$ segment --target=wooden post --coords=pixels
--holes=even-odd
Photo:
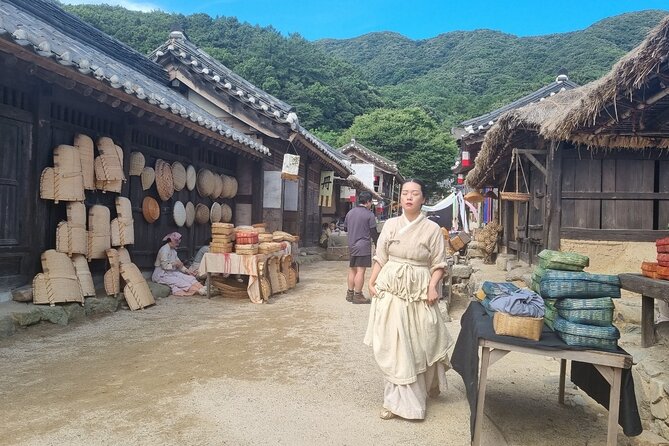
[[[481,365],[476,408],[476,417],[474,425],[474,431],[472,443],[473,446],[480,446],[481,442],[482,424],[483,423],[485,395],[487,383],[487,376],[490,360],[490,347],[483,347],[482,350]]]
[[[641,344],[644,349],[655,344],[654,314],[654,299],[642,294],[641,326],[642,330]]]
[[[561,208],[561,192],[562,170],[562,149],[565,143],[558,143],[554,141],[550,144],[549,152],[547,155],[547,184],[546,205],[544,229],[544,245],[547,249],[556,250],[560,249]]]
[[[559,393],[558,400],[559,404],[564,405],[565,387],[566,369],[566,365],[567,359],[561,359],[560,362],[559,388]]]

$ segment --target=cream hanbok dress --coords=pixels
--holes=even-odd
[[[384,375],[385,381],[384,408],[405,419],[421,419],[425,417],[427,396],[438,394],[440,383],[445,384],[444,371],[451,366],[447,351],[453,343],[437,304],[427,305],[427,291],[432,272],[445,266],[444,240],[438,225],[421,214],[411,223],[403,216],[386,220],[379,238],[374,259],[382,268],[374,284],[378,295],[373,298],[364,342],[373,348],[374,356]]]

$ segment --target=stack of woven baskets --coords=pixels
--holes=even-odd
[[[532,286],[544,299],[546,308],[545,321],[546,325],[553,329],[566,344],[570,345],[610,350],[617,350],[617,341],[620,336],[618,329],[612,325],[614,305],[612,299],[620,297],[620,282],[616,275],[590,274],[582,270],[589,265],[589,257],[575,253],[546,250],[539,253],[540,261],[532,276]]]
[[[669,237],[656,240],[657,255],[656,262],[643,261],[641,266],[642,274],[647,277],[655,279],[669,280]]]
[[[239,227],[235,231],[235,253],[242,255],[253,255],[258,254],[259,244],[259,232],[252,230],[245,230]]]
[[[233,241],[232,243],[234,229],[232,224],[228,223],[211,223],[212,240],[210,246],[210,253],[231,253],[233,250]]]

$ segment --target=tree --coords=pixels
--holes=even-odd
[[[452,177],[451,170],[457,151],[455,142],[426,111],[417,107],[400,109],[378,109],[369,113],[356,117],[351,127],[344,132],[337,141],[340,147],[354,138],[357,142],[397,163],[401,174],[406,177],[417,178],[423,180],[431,192],[441,192],[439,182]]]

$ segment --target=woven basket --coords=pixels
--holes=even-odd
[[[68,223],[76,226],[85,227],[86,223],[86,208],[83,202],[68,202],[66,206],[66,212]]]
[[[555,307],[556,299],[544,299],[544,305],[545,309],[544,316],[544,321],[545,325],[549,327],[552,331],[554,328],[554,324],[555,320],[558,316],[558,311]]]
[[[120,270],[117,266],[116,268],[111,268],[105,272],[103,279],[105,291],[108,296],[112,296],[120,293],[121,288],[120,279]]]
[[[529,193],[511,192],[500,192],[500,199],[506,201],[525,202],[529,202],[530,198],[531,197]]]
[[[129,251],[124,247],[120,247],[116,249],[118,257],[119,266],[123,264],[133,263],[132,262],[129,253]]]
[[[115,198],[115,204],[117,215],[118,217],[128,219],[132,219],[132,207],[131,202],[128,198],[119,196]]]
[[[272,242],[273,240],[273,235],[270,233],[259,233],[258,236],[259,242]]]
[[[495,312],[493,319],[493,327],[496,334],[518,337],[538,341],[540,338],[544,323],[544,318],[539,318],[515,316],[505,313],[499,312]]]
[[[237,195],[238,187],[238,183],[235,177],[230,177],[231,179],[231,183],[230,190],[228,196],[228,198],[233,198]]]
[[[134,244],[134,227],[133,220],[119,217],[111,221],[110,230],[111,228],[111,242],[112,246],[123,246],[131,244]]]
[[[212,229],[211,227],[213,237],[214,236],[223,236],[227,237],[232,238],[232,237],[234,233],[232,228],[227,228],[217,227],[212,225]]]
[[[203,197],[210,197],[213,191],[215,186],[214,179],[214,174],[210,170],[206,169],[202,169],[197,173],[196,187],[200,196]]]
[[[572,252],[564,252],[544,249],[537,255],[540,259],[560,265],[570,265],[574,267],[580,267],[580,271],[585,267],[589,266],[589,258],[584,255]],[[561,269],[548,266],[543,266],[544,268],[557,269]],[[575,268],[570,270],[576,270]]]
[[[220,175],[214,174],[213,175],[213,183],[214,185],[213,190],[210,196],[213,200],[215,200],[219,198],[223,189],[223,180]]]
[[[211,285],[220,290],[222,297],[231,298],[243,298],[248,299],[249,297],[247,289],[247,282],[239,282],[235,279],[229,278],[224,278],[215,276],[211,278]]]
[[[125,180],[125,176],[123,172],[123,152],[121,148],[113,143],[110,138],[103,137],[98,140],[97,146],[99,154],[95,159],[95,172],[96,182],[102,182],[103,190],[108,190],[106,183],[113,181],[121,181]]]
[[[84,201],[85,196],[84,192],[83,175],[79,152],[74,146],[60,145],[54,149],[54,201]]]
[[[231,222],[232,218],[232,210],[230,206],[224,203],[225,204],[221,204],[221,221],[227,223]]]
[[[142,189],[145,191],[149,189],[153,185],[155,178],[155,171],[152,167],[146,166],[142,171],[141,175],[141,179]]]
[[[620,336],[618,329],[612,325],[606,326],[597,326],[572,323],[558,316],[554,323],[554,329],[558,335],[566,344],[576,346],[589,347],[601,349],[613,350],[617,349],[617,340]]]
[[[180,162],[176,161],[176,162],[172,163],[171,169],[172,173],[173,185],[175,191],[181,191],[186,185],[187,176],[185,167]]]
[[[130,160],[129,175],[132,176],[140,176],[145,166],[145,159],[144,155],[140,152],[131,152],[130,156]]]
[[[205,205],[201,203],[199,203],[195,208],[195,222],[199,224],[203,224],[208,222],[209,220],[209,208]]]
[[[213,236],[212,234],[212,239],[211,244],[214,245],[225,245],[232,244],[233,241],[231,236],[227,235],[218,235],[214,234]]]
[[[258,245],[256,244],[251,244],[245,245],[235,244],[235,252],[240,255],[254,255],[258,254]]]
[[[56,234],[56,251],[72,256],[74,254],[81,254],[86,255],[88,252],[88,236],[84,225],[76,225],[72,223],[63,221],[57,225]]]
[[[171,165],[162,160],[158,159],[155,164],[156,186],[158,194],[162,201],[166,201],[170,199],[174,193],[174,185],[172,176]]]
[[[38,274],[36,277],[38,283],[33,282],[33,303],[38,304],[54,304],[60,302],[84,302],[84,297],[82,293],[76,273],[74,265],[67,255],[53,250],[48,250],[41,254],[41,262],[44,273],[42,275]]]
[[[189,165],[186,170],[186,188],[190,191],[191,191],[195,188],[196,184],[197,174],[195,168],[191,165]]]
[[[96,294],[93,279],[85,255],[79,254],[72,255],[72,260],[81,289],[84,296],[95,296]]]
[[[620,287],[613,285],[597,282],[593,282],[585,280],[547,280],[544,278],[540,284],[541,296],[545,298],[581,298],[585,299],[605,297],[620,298]]]
[[[74,138],[73,146],[78,150],[83,178],[83,185],[86,190],[95,190],[94,154],[94,145],[93,141],[89,136],[82,134],[76,134]]]
[[[225,175],[222,175],[223,185],[222,193],[221,194],[221,198],[233,198],[236,196],[238,184],[237,186],[237,180],[233,177]]]
[[[542,280],[583,280],[617,286],[620,287],[620,281],[618,275],[599,274],[595,274],[584,272],[565,271],[555,270],[547,270],[542,277]]]
[[[100,205],[94,205],[89,209],[88,218],[88,250],[87,257],[89,261],[92,259],[105,259],[106,255],[105,251],[111,247],[111,235],[110,210],[106,206]]]
[[[210,252],[215,254],[232,253],[233,251],[233,245],[234,244],[231,243],[227,244],[218,244],[214,245],[214,244],[210,245]]]
[[[173,216],[175,223],[178,227],[183,227],[186,222],[186,211],[185,207],[181,201],[175,201],[173,208]]]
[[[236,232],[233,224],[229,223],[221,222],[217,223],[212,223],[212,228],[227,229],[231,230],[232,232]]]
[[[655,243],[656,245],[657,246],[668,246],[669,244],[669,237],[664,237],[666,238],[657,239]]]
[[[122,264],[120,268],[121,275],[127,284],[124,288],[124,296],[131,310],[142,309],[150,305],[156,304],[154,298],[146,281],[137,266],[132,263]]]
[[[195,207],[192,202],[188,201],[185,206],[186,218],[186,219],[185,223],[186,227],[191,228],[195,220]]]
[[[211,223],[216,223],[220,222],[222,214],[221,206],[219,203],[215,202],[211,205],[210,212],[210,219]]]
[[[160,216],[160,206],[158,202],[153,197],[147,196],[143,198],[142,207],[142,212],[144,217],[147,222],[151,224],[158,220]]]

